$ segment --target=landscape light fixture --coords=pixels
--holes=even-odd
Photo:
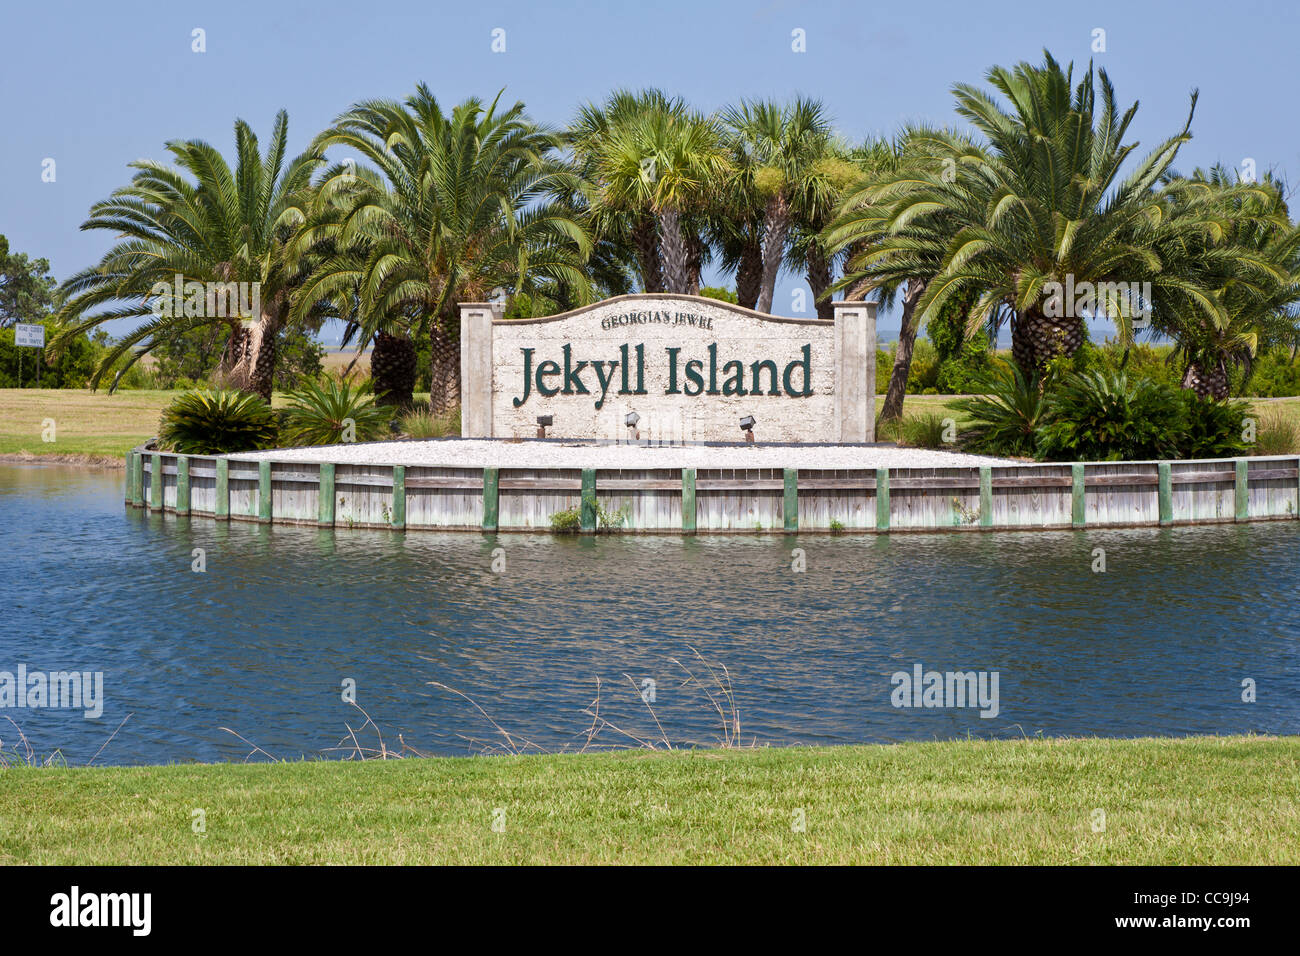
[[[553,415],[539,415],[536,420],[538,425],[537,438],[546,438],[546,428],[553,425]]]
[[[625,423],[629,431],[629,441],[639,441],[639,431],[636,427],[640,416],[634,411],[627,413],[625,419]]]
[[[740,423],[740,428],[745,434],[745,441],[751,443],[755,441],[753,431],[756,421],[752,415],[748,415],[741,418]]]

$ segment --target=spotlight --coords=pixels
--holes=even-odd
[[[538,426],[537,438],[546,438],[546,428],[553,425],[553,415],[540,415],[536,418]]]
[[[750,443],[754,442],[754,438],[753,429],[756,423],[755,419],[752,415],[748,415],[741,418],[740,423],[740,428],[745,434],[745,441]]]
[[[629,432],[629,441],[635,441],[639,440],[639,431],[636,427],[640,417],[635,411],[627,413],[625,419],[625,423]]]

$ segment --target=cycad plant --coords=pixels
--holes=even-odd
[[[1183,401],[1175,389],[1146,379],[1130,381],[1124,372],[1095,371],[1067,375],[1048,397],[1047,421],[1039,430],[1038,454],[1045,459],[1076,461],[1133,460],[1177,457],[1185,422]]]
[[[979,387],[980,394],[955,402],[952,407],[966,414],[970,420],[959,432],[959,442],[964,449],[985,454],[1020,457],[1034,457],[1037,452],[1039,429],[1047,419],[1048,404],[1044,394],[1050,382],[1027,377],[1017,365],[1003,362]]]
[[[163,411],[160,422],[159,440],[162,447],[179,453],[200,455],[233,453],[274,447],[277,440],[277,422],[270,406],[257,395],[231,390],[197,390],[181,394]]]
[[[286,393],[289,403],[283,415],[282,434],[287,442],[294,445],[325,445],[359,441],[371,441],[382,437],[389,431],[391,415],[388,410],[375,404],[362,388],[356,388],[348,381],[330,378],[323,383],[309,382],[300,389]]]

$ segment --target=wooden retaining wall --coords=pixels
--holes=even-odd
[[[473,468],[309,463],[182,455],[137,449],[127,454],[126,502],[134,507],[227,520],[339,527],[481,531],[548,531],[553,513],[578,508],[583,532],[598,531],[601,514],[622,514],[624,530],[641,533],[827,532],[875,532],[1120,527],[1282,519],[1300,516],[1300,458],[1282,457],[1188,461],[1018,465],[927,469],[576,469]]]

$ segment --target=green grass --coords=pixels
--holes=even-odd
[[[0,863],[70,864],[291,863],[685,863],[1300,864],[1300,736],[1187,739],[965,741],[878,746],[477,758],[71,769],[12,768],[0,772]],[[206,812],[206,835],[191,832],[192,810]],[[1092,813],[1098,807],[1106,813],[1105,832],[1093,832]],[[504,832],[492,831],[494,808],[504,808]],[[795,811],[806,816],[806,833],[792,830]]]

